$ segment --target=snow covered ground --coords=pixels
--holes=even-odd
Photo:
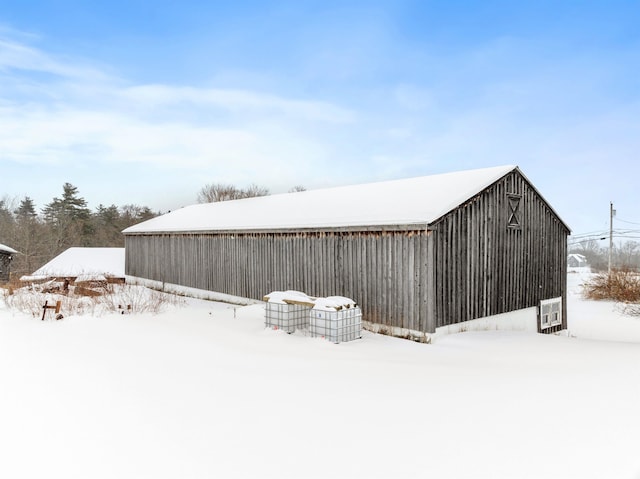
[[[459,478],[640,478],[640,319],[621,316],[612,303],[585,301],[579,297],[580,274],[569,275],[569,336],[493,331],[454,334],[428,345],[367,333],[362,340],[335,345],[318,338],[264,329],[262,305],[235,308],[225,304],[192,300],[159,315],[72,316],[60,321],[43,321],[9,310],[0,302],[0,478],[288,478],[321,477],[393,478],[408,477]]]

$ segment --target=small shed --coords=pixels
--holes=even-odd
[[[588,266],[588,262],[586,257],[581,254],[573,253],[568,255],[568,267],[573,268],[584,268]]]
[[[78,277],[91,278],[100,277],[109,282],[125,282],[124,266],[125,252],[124,248],[78,247],[71,247],[60,254],[31,274],[21,277],[21,281],[38,281],[54,279],[60,281],[67,280],[73,284]]]
[[[0,282],[6,282],[10,280],[10,267],[13,256],[17,251],[3,244],[0,244]]]
[[[234,297],[259,299],[269,291],[300,290],[316,296],[348,296],[361,305],[364,328],[426,342],[436,333],[483,318],[526,309],[527,329],[552,332],[566,327],[567,226],[517,166],[511,165],[422,177],[189,206],[125,229],[125,273],[133,278],[163,286],[174,285],[194,291],[218,292]],[[553,327],[541,322],[541,301],[553,301]]]

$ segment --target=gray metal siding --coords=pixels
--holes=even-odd
[[[266,294],[275,290],[295,289],[317,296],[341,295],[353,298],[361,305],[365,320],[376,323],[421,331],[429,330],[427,309],[430,284],[428,277],[427,239],[430,234],[425,231],[393,231],[387,232],[244,233],[240,234],[222,233],[170,233],[126,236],[126,271],[128,275],[249,298],[260,299]]]
[[[566,328],[566,240],[569,232],[566,227],[522,175],[514,171],[477,196],[446,215],[434,227],[435,255],[434,262],[436,280],[435,301],[436,327],[539,305],[539,300],[562,296],[565,307],[564,318]],[[510,194],[520,195],[520,227],[508,227],[510,212],[508,198]]]

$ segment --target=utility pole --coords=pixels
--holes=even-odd
[[[615,210],[613,208],[613,204],[614,203],[610,202],[610,219],[609,242],[609,249],[608,266],[608,270],[609,276],[611,273],[612,261],[613,239],[613,218],[615,214]]]

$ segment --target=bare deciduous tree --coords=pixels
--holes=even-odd
[[[626,241],[619,246],[616,251],[616,258],[620,267],[625,268],[633,268],[638,266],[640,253],[639,249],[640,245],[637,241]]]
[[[608,262],[609,252],[608,247],[601,246],[598,240],[591,239],[582,241],[570,247],[569,253],[578,253],[584,255],[587,259],[592,271],[606,271],[608,268]],[[612,257],[612,266],[615,268],[621,268],[627,270],[636,270],[640,269],[640,243],[633,241],[624,241],[622,242],[613,244]]]
[[[262,187],[252,183],[249,187],[243,190],[240,190],[241,198],[246,198],[266,196],[270,193],[266,187]]]
[[[198,192],[197,201],[200,203],[208,203],[238,199],[238,189],[234,186],[229,184],[215,183],[213,184],[207,184]]]
[[[197,201],[200,203],[208,203],[232,200],[261,196],[265,196],[269,194],[269,189],[253,184],[245,189],[240,189],[230,184],[216,183],[211,184],[207,184],[198,192]]]

